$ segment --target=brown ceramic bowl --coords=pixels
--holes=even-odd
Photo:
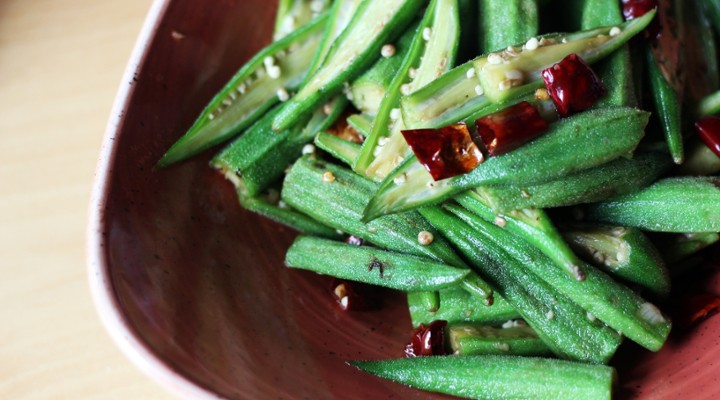
[[[363,374],[346,365],[345,360],[399,357],[411,329],[403,296],[391,292],[380,312],[343,313],[329,300],[328,281],[312,274],[283,267],[284,252],[295,235],[292,231],[239,209],[232,186],[208,167],[209,153],[166,169],[155,169],[153,165],[189,125],[212,95],[240,65],[270,40],[275,3],[261,0],[224,0],[204,3],[188,0],[165,0],[154,3],[121,87],[102,149],[91,208],[88,249],[91,287],[102,319],[117,344],[137,366],[177,394],[187,398],[280,399],[431,399],[448,398],[407,388]],[[688,335],[673,338],[664,350],[655,355],[627,345],[614,363],[620,370],[620,397],[649,399],[720,398],[719,317],[704,322]],[[720,291],[716,275],[704,281],[711,290]]]

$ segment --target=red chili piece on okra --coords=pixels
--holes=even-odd
[[[548,129],[548,124],[541,116],[536,108],[528,102],[522,102],[497,112],[480,118],[475,121],[477,131],[489,155],[494,156],[508,152],[535,138]]]
[[[576,54],[570,54],[560,62],[542,71],[542,76],[546,86],[561,117],[565,117],[569,115],[589,108],[600,98],[605,95],[606,90],[601,80],[592,68],[581,58]]]
[[[465,123],[459,123],[438,129],[419,129],[402,131],[403,136],[421,164],[427,169],[435,180],[443,179],[467,173],[471,171],[484,161],[484,156],[472,139]]]
[[[695,127],[699,137],[719,158],[720,156],[720,117],[710,116],[700,120],[695,123]]]
[[[420,324],[415,330],[412,335],[411,341],[406,345],[404,353],[406,357],[413,357],[439,355],[447,355],[445,347],[445,334],[444,329],[448,321],[440,320],[435,320],[426,327],[424,324]]]
[[[644,15],[654,9],[658,7],[658,0],[622,0],[623,15],[626,20],[630,20]]]

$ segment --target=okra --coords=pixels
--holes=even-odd
[[[272,40],[277,41],[281,39],[312,20],[326,10],[330,6],[331,0],[279,0],[278,7],[276,14],[275,26]]]
[[[355,361],[350,364],[368,373],[419,389],[443,393],[466,398],[482,399],[523,400],[527,399],[544,400],[611,399],[612,391],[616,375],[615,370],[611,367],[544,358],[509,356],[444,356],[422,357],[375,361]]]
[[[600,201],[634,192],[649,185],[662,175],[669,167],[671,163],[665,153],[653,151],[637,151],[632,158],[620,157],[605,164],[539,184],[495,185],[482,186],[473,190],[487,200],[492,208],[497,212],[507,212],[518,209],[531,208],[546,208],[566,206]]]
[[[463,269],[469,268],[464,262],[452,249],[443,237],[426,221],[416,212],[406,213],[384,217],[368,223],[361,222],[362,211],[368,202],[370,195],[377,187],[375,183],[359,176],[352,171],[327,163],[305,157],[298,160],[290,170],[285,179],[281,195],[285,202],[296,209],[331,227],[359,237],[384,249],[430,258]],[[483,299],[491,302],[492,292],[488,285],[472,273],[468,278],[463,280],[463,285]],[[426,240],[420,242],[421,233]]]
[[[351,166],[359,153],[360,149],[360,145],[356,143],[346,140],[325,132],[319,132],[314,141],[315,146],[325,151],[335,158],[341,161],[347,166]]]
[[[336,230],[320,223],[304,214],[297,211],[286,205],[278,204],[279,192],[275,189],[271,189],[266,193],[260,196],[249,196],[246,191],[242,186],[238,186],[236,189],[240,205],[247,210],[260,215],[305,234],[329,238],[341,238]]]
[[[676,164],[682,164],[684,157],[683,142],[681,122],[681,102],[675,90],[666,79],[661,71],[654,54],[650,49],[646,49],[647,63],[647,74],[653,100],[660,119],[661,126],[671,155],[673,160]]]
[[[595,266],[605,271],[610,275],[641,286],[657,297],[664,298],[669,294],[670,288],[669,275],[664,261],[660,253],[646,236],[637,228],[619,226],[575,224],[563,230],[563,235],[575,251]]]
[[[348,116],[347,121],[349,125],[359,132],[366,138],[369,134],[372,127],[372,119],[368,115],[364,114],[355,114]]]
[[[606,95],[597,102],[595,107],[616,106],[637,106],[637,100],[634,83],[630,52],[627,43],[605,59],[600,61],[593,67],[600,77],[607,91]],[[618,25],[623,22],[621,3],[616,0],[584,0],[581,22],[581,28],[586,30],[604,26]]]
[[[672,232],[720,232],[720,177],[681,177],[679,178],[665,178],[640,191],[603,202],[585,206],[583,210],[587,219],[625,226],[633,226],[649,231]]]
[[[522,185],[545,182],[602,164],[632,152],[643,136],[648,119],[648,113],[635,109],[619,107],[586,111],[553,123],[546,134],[513,151],[489,159],[469,173],[434,182],[430,175],[414,157],[409,157],[384,180],[365,211],[365,219],[370,220],[376,217],[439,202],[459,192],[484,185],[497,184]]]
[[[485,221],[476,215],[460,207],[447,205],[451,212],[457,215],[487,240],[506,251],[531,273],[537,276],[569,299],[618,332],[651,351],[658,351],[666,340],[670,330],[670,322],[656,306],[642,298],[625,286],[616,282],[604,273],[587,264],[582,265],[586,278],[581,282],[571,278],[551,260],[531,244],[505,230]]]
[[[615,352],[621,341],[620,335],[590,315],[585,310],[549,285],[543,280],[525,268],[522,263],[512,256],[505,250],[478,233],[475,229],[459,218],[438,207],[426,207],[420,211],[458,250],[471,264],[521,315],[528,324],[555,354],[561,357],[594,363],[606,363]]]
[[[702,117],[716,114],[720,113],[720,91],[716,91],[702,98],[698,103],[696,113],[698,117]]]
[[[366,246],[357,246],[335,241],[305,236],[299,236],[287,251],[285,262],[288,267],[304,269],[325,275],[405,291],[436,290],[457,284],[470,272],[446,265],[427,258],[386,251]]]
[[[321,110],[313,114],[307,124],[280,132],[273,131],[271,125],[274,117],[280,109],[279,105],[269,112],[241,136],[234,141],[213,158],[211,165],[225,173],[228,177],[232,174],[236,175],[235,179],[242,182],[249,196],[255,196],[282,177],[287,167],[302,154],[303,147],[314,138],[317,132],[325,129],[337,119],[345,107],[347,101],[343,98],[336,98],[327,108],[331,111],[327,115]]]
[[[408,293],[407,298],[410,315],[413,326],[416,327],[421,324],[428,324],[436,320],[445,320],[449,323],[460,322],[475,322],[487,324],[500,324],[521,318],[520,314],[501,296],[494,294],[494,302],[490,307],[465,289],[459,286],[444,289],[439,290],[439,308],[433,312],[428,311],[418,293]]]
[[[322,64],[293,97],[285,103],[283,108],[273,121],[273,127],[277,132],[292,126],[319,106],[325,100],[342,89],[343,83],[352,81],[379,57],[381,47],[399,36],[418,13],[425,2],[421,0],[363,0],[349,24],[333,44]]]
[[[538,8],[536,0],[479,0],[479,41],[482,53],[489,53],[493,51],[503,50],[507,47],[525,40],[538,34],[539,24]]]
[[[454,354],[462,356],[475,355],[508,355],[537,356],[550,355],[551,351],[529,326],[497,327],[478,324],[463,323],[448,325],[446,329],[449,343]]]
[[[313,56],[322,38],[328,14],[323,14],[297,30],[262,50],[243,66],[208,104],[191,127],[165,154],[157,164],[162,167],[182,160],[227,140],[252,124],[291,91],[302,83],[313,60]]]
[[[474,191],[468,191],[455,197],[456,201],[464,207],[481,217],[521,237],[531,243],[543,252],[567,273],[572,278],[580,281],[584,279],[584,273],[581,267],[581,261],[570,248],[545,212],[540,209],[520,209],[501,214],[496,214],[482,195]]]
[[[370,133],[363,144],[361,153],[353,168],[357,172],[372,179],[382,180],[399,162],[409,148],[400,131],[406,128],[399,109],[400,96],[409,94],[440,76],[453,66],[456,55],[460,28],[459,21],[457,0],[432,0],[423,19],[417,29],[410,49],[381,102]]]
[[[383,98],[387,92],[392,82],[396,77],[411,47],[416,30],[414,25],[412,25],[387,51],[395,53],[386,57],[380,57],[375,64],[349,85],[349,96],[354,106],[364,114],[368,116],[374,117],[377,113]]]

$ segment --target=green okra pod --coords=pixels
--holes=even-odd
[[[482,54],[500,50],[526,40],[538,34],[539,24],[538,6],[536,0],[479,0],[478,38]]]
[[[509,356],[435,356],[376,361],[355,361],[350,364],[366,372],[419,389],[443,393],[466,398],[483,399],[522,400],[528,399],[543,400],[568,400],[587,399],[610,400],[616,375],[615,370],[611,367],[544,358]]]
[[[637,151],[632,158],[620,157],[602,165],[581,171],[546,182],[537,184],[493,185],[482,186],[473,190],[487,200],[490,206],[497,212],[507,212],[518,209],[531,208],[546,208],[566,206],[600,201],[634,192],[651,184],[669,168],[671,163],[668,158],[666,153],[650,151]]]
[[[582,282],[572,279],[551,260],[531,244],[503,229],[489,223],[471,212],[456,206],[449,205],[446,207],[476,230],[481,235],[496,246],[501,247],[529,271],[539,277],[556,290],[606,324],[642,346],[652,351],[658,351],[667,339],[671,325],[669,319],[654,305],[641,297],[625,286],[616,282],[604,273],[586,264],[582,266],[586,277]]]
[[[550,350],[531,328],[525,325],[506,327],[497,327],[473,323],[448,324],[446,330],[451,349],[455,355],[465,356],[472,355],[506,355],[529,356],[542,356],[551,354]]]
[[[356,172],[375,180],[381,180],[396,166],[408,150],[408,146],[400,132],[406,127],[399,109],[399,103],[401,96],[409,94],[437,78],[454,65],[460,29],[457,0],[431,0],[424,17],[417,28],[411,46],[380,104],[377,114],[374,119],[370,133],[366,138],[360,154],[353,167]]]
[[[681,120],[681,100],[673,87],[667,81],[660,69],[653,53],[650,49],[646,50],[648,72],[647,73],[649,85],[652,93],[652,97],[660,119],[662,129],[671,155],[673,160],[676,164],[682,164],[684,157],[683,141]]]
[[[166,152],[157,165],[163,167],[182,160],[227,140],[252,124],[285,96],[287,91],[299,86],[304,79],[312,63],[316,48],[320,44],[327,19],[327,14],[323,14],[297,30],[262,50],[243,66],[238,71],[210,102],[187,132]]]
[[[591,224],[573,224],[563,230],[563,235],[575,251],[597,267],[605,271],[610,275],[641,286],[657,297],[664,298],[669,294],[670,288],[669,274],[662,256],[649,239],[637,228]]]
[[[277,41],[281,39],[312,20],[314,18],[318,16],[328,8],[332,2],[331,0],[279,0],[276,14],[275,25],[273,35],[273,40]]]
[[[541,183],[597,166],[632,152],[644,135],[644,129],[648,120],[648,113],[630,108],[620,107],[586,111],[553,123],[547,133],[517,149],[502,155],[490,158],[469,173],[438,181],[434,181],[430,175],[414,157],[409,157],[383,181],[365,211],[365,219],[370,220],[379,216],[437,203],[465,190],[492,184],[526,185],[532,183]]]
[[[470,272],[446,265],[427,258],[381,250],[373,247],[352,245],[330,240],[300,235],[293,243],[286,254],[285,262],[288,267],[304,269],[335,277],[405,291],[413,291],[436,290],[457,284]]]
[[[278,131],[286,129],[311,112],[330,96],[339,92],[345,82],[352,81],[366,68],[379,58],[381,47],[399,36],[414,18],[426,2],[422,0],[364,0],[359,6],[349,24],[333,44],[322,64],[293,97],[285,103],[283,108],[273,121],[273,129]]]
[[[501,324],[507,321],[521,319],[520,314],[500,295],[494,293],[494,303],[489,307],[476,296],[459,286],[439,290],[439,308],[434,312],[429,312],[418,293],[408,293],[407,298],[412,324],[416,327],[421,324],[428,324],[436,320],[445,320],[449,323],[460,322],[475,322],[487,324]]]
[[[523,263],[510,255],[507,251],[481,235],[463,220],[439,207],[426,207],[420,211],[434,226],[448,238],[458,250],[472,265],[521,315],[528,324],[555,354],[561,357],[595,363],[606,363],[614,354],[621,341],[619,334],[591,316],[585,310],[552,287],[539,277],[527,270]]]
[[[441,235],[416,212],[406,213],[384,217],[368,223],[361,222],[362,212],[377,185],[347,169],[321,161],[305,157],[298,160],[290,170],[285,179],[282,192],[282,198],[287,204],[329,226],[359,237],[382,248],[408,254],[426,257],[460,268],[467,269],[467,265],[453,250]],[[463,285],[491,304],[492,298],[492,291],[489,286],[472,273],[468,278],[463,280]]]
[[[634,226],[648,231],[671,232],[720,232],[720,177],[681,177],[679,178],[665,178],[640,191],[603,202],[588,205],[583,208],[586,219],[627,226]]]

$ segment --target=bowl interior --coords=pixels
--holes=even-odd
[[[188,128],[205,104],[243,62],[269,42],[276,4],[260,0],[220,1],[201,7],[194,1],[178,0],[165,2],[133,77],[115,133],[106,145],[111,147],[109,168],[100,171],[104,183],[97,210],[100,215],[101,267],[109,280],[108,296],[116,303],[128,335],[132,335],[152,354],[154,371],[172,370],[180,379],[224,398],[249,398],[434,399],[447,397],[420,392],[365,375],[344,364],[346,360],[399,357],[411,329],[403,294],[389,292],[381,312],[342,313],[330,298],[329,280],[306,272],[286,269],[283,265],[284,253],[296,233],[240,209],[232,186],[207,166],[211,152],[165,169],[153,168],[166,149]],[[666,349],[653,355],[628,345],[617,358],[623,398],[673,398],[680,395],[708,399],[720,394],[715,365],[720,320],[710,319],[691,334],[672,340]],[[713,291],[720,287],[714,275],[704,283]]]

